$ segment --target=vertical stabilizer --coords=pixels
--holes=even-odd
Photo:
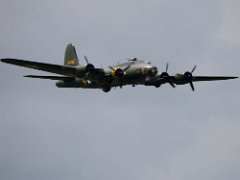
[[[64,65],[68,65],[73,66],[79,65],[79,63],[75,48],[73,45],[74,44],[68,44],[65,51],[64,61]]]

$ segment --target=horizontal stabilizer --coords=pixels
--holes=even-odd
[[[27,75],[23,77],[34,78],[44,79],[53,80],[60,80],[65,81],[70,80],[74,80],[74,78],[61,76],[45,76],[31,75]]]

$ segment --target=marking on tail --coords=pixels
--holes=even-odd
[[[78,57],[74,46],[73,44],[68,44],[65,51],[64,61],[64,65],[68,65],[73,66],[79,65]]]

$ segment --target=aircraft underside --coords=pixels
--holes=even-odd
[[[144,85],[145,82],[144,79],[138,79],[126,80],[122,82],[119,82],[119,80],[113,80],[113,81],[109,83],[110,82],[99,82],[82,79],[77,79],[76,77],[76,79],[68,81],[60,81],[56,82],[56,86],[60,88],[76,88],[93,89],[103,89],[101,90],[109,89],[109,90],[114,87],[120,87],[120,88],[127,85],[135,86],[138,85]]]

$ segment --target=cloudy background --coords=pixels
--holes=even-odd
[[[240,179],[240,119],[239,80],[207,83],[195,83],[196,91],[193,93],[188,85],[172,89],[168,84],[159,88],[139,86],[113,90],[106,94],[100,90],[58,89],[53,81],[29,79],[21,77],[28,74],[36,74],[47,75],[47,73],[0,63],[0,179],[7,180],[49,179],[90,180],[145,180],[150,179],[183,180],[223,180],[227,179],[236,180]],[[66,44],[70,42],[75,44],[81,63],[85,54],[97,67],[106,67],[133,57],[150,60],[159,67],[160,71],[165,69],[166,62],[170,63],[169,73],[173,74],[190,70],[197,63],[196,75],[230,75],[239,76],[240,62],[240,0],[204,0],[200,1],[184,0],[123,0],[119,1],[107,0],[40,0],[0,0],[0,58],[11,57],[58,64],[62,64]]]

